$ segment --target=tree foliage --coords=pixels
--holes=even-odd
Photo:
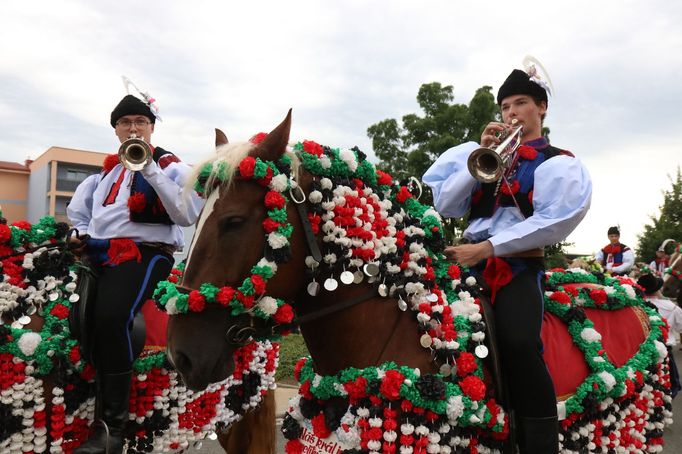
[[[670,178],[672,187],[663,193],[664,198],[663,203],[660,207],[660,214],[658,217],[650,216],[651,223],[644,226],[644,230],[642,234],[638,236],[638,241],[637,252],[638,260],[648,262],[652,261],[655,256],[655,252],[665,239],[672,238],[678,242],[682,241],[682,174],[678,166],[675,179]],[[671,249],[673,246],[669,244],[667,248]],[[671,250],[666,251],[670,254]]]
[[[478,141],[486,123],[499,118],[499,110],[489,85],[478,89],[468,105],[454,103],[454,90],[452,85],[443,86],[438,82],[422,84],[417,95],[417,101],[424,115],[408,114],[402,117],[402,125],[395,119],[386,119],[370,126],[367,131],[377,157],[382,161],[377,166],[400,180],[413,176],[421,176],[444,150],[470,140]]]

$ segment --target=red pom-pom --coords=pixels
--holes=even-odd
[[[13,226],[25,231],[30,232],[31,230],[31,225],[29,222],[25,221],[17,221],[10,224]]]
[[[462,380],[459,384],[464,394],[474,400],[481,400],[485,397],[486,387],[482,380],[478,377],[474,375],[469,375]]]
[[[0,244],[5,243],[11,238],[11,229],[5,224],[0,224]],[[1,255],[5,255],[7,254],[3,254]]]
[[[286,443],[285,448],[286,454],[302,454],[304,449],[304,445],[302,443],[299,439],[292,439],[294,440],[290,440]]]
[[[62,320],[67,318],[69,314],[69,308],[68,308],[62,304],[56,304],[49,313]]]
[[[566,292],[554,291],[550,297],[550,299],[557,302],[561,304],[570,305],[571,303],[571,299],[570,297]]]
[[[263,228],[266,234],[267,233],[271,233],[275,231],[278,227],[282,225],[281,223],[275,221],[270,218],[266,218],[262,223]]]
[[[131,195],[128,199],[127,204],[131,212],[135,213],[139,213],[143,211],[146,205],[146,199],[143,193],[138,193],[131,194]]]
[[[400,398],[400,388],[406,378],[400,373],[396,371],[392,370],[387,370],[382,380],[380,387],[380,391],[387,399],[391,400],[395,400]]]
[[[279,192],[275,191],[270,191],[266,194],[265,201],[265,206],[270,209],[275,208],[282,208],[285,206],[286,202],[285,198]]]
[[[608,297],[605,291],[601,289],[594,289],[590,291],[590,297],[594,302],[594,303],[599,305],[604,304],[607,300]]]
[[[380,170],[376,170],[377,176],[377,181],[378,185],[389,185],[389,187],[392,183],[392,179],[391,175],[387,173]]]
[[[471,353],[467,352],[462,352],[456,360],[457,369],[457,373],[461,378],[472,373],[477,369],[477,365],[475,357]]]
[[[227,306],[234,297],[235,291],[232,287],[222,287],[216,295],[216,301],[223,306]]]
[[[251,157],[252,156],[247,156],[240,162],[239,167],[239,173],[241,177],[248,178],[253,178],[254,172],[256,162],[255,158]]]
[[[513,180],[510,185],[505,182],[502,182],[501,187],[501,192],[506,195],[512,195],[516,194],[519,190],[520,188],[520,184],[518,180]]]
[[[460,279],[461,275],[461,271],[458,265],[450,265],[448,269],[448,275],[449,275],[451,279],[455,280],[456,279]]]
[[[103,172],[108,173],[119,163],[119,159],[117,154],[110,154],[105,157],[103,164]]]
[[[262,132],[256,134],[249,139],[249,143],[250,142],[254,144],[259,144],[267,137],[268,133]]]
[[[251,276],[251,281],[253,285],[255,292],[259,295],[264,293],[265,291],[266,283],[262,276],[255,274]]]
[[[319,144],[313,141],[303,141],[303,151],[310,154],[317,156],[322,156],[323,152],[324,152],[323,147]]]
[[[521,145],[518,149],[518,153],[520,158],[528,160],[533,160],[537,158],[538,154],[538,152],[533,147],[526,145]]]
[[[68,355],[69,359],[73,364],[77,364],[80,361],[81,357],[80,349],[78,346],[74,346],[70,351]]]
[[[409,191],[406,186],[402,186],[396,196],[396,200],[400,203],[405,203],[406,200],[413,197],[411,193]]]
[[[188,300],[188,306],[190,311],[195,312],[200,312],[204,310],[206,303],[204,296],[197,290],[194,290],[189,293]]]
[[[331,434],[331,430],[327,426],[323,412],[312,418],[311,422],[314,434],[319,438],[328,438]]]
[[[360,376],[353,381],[346,382],[343,386],[346,391],[351,402],[356,402],[360,399],[366,397],[366,393],[367,381],[364,377]]]
[[[286,324],[290,323],[293,319],[294,315],[293,310],[289,304],[286,303],[280,306],[274,315],[274,320],[279,324]]]

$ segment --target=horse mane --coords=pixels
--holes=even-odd
[[[255,149],[257,145],[251,142],[245,141],[224,144],[216,147],[216,153],[195,165],[185,184],[186,193],[190,193],[194,188],[195,183],[201,178],[206,178],[205,188],[209,188],[219,187],[229,188],[234,181],[234,177],[239,163]],[[300,161],[292,149],[288,146],[286,154],[291,158],[291,167],[294,178],[298,177]],[[206,199],[211,191],[207,191],[201,195]],[[210,169],[208,175],[204,174]]]

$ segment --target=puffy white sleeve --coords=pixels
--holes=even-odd
[[[92,217],[93,195],[97,186],[101,179],[101,174],[93,174],[88,177],[79,184],[72,198],[67,207],[67,215],[72,224],[79,232],[79,234],[86,234]]]
[[[191,172],[191,167],[183,162],[172,162],[163,169],[153,160],[149,165],[145,166],[141,171],[144,177],[155,190],[171,220],[181,226],[188,226],[195,223],[202,208],[204,201],[195,191],[185,188],[185,183]]]
[[[585,216],[591,204],[592,186],[590,175],[587,170],[577,158],[560,155],[543,162],[534,172],[533,206],[534,211],[531,216],[493,236],[489,239],[493,246],[495,255],[500,256],[554,244],[563,240],[573,231]]]
[[[633,266],[635,262],[635,257],[632,249],[627,249],[629,250],[623,252],[623,262],[618,266],[613,266],[612,268],[613,272],[622,273],[629,271]]]
[[[468,142],[452,148],[444,152],[425,173],[422,179],[432,190],[435,209],[445,217],[463,217],[469,209],[471,195],[477,182],[470,174],[467,167],[467,160],[469,156],[480,145],[474,142]]]

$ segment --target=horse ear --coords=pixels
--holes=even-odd
[[[289,109],[287,115],[283,121],[264,138],[250,154],[251,156],[260,158],[267,161],[277,161],[285,152],[289,139],[291,123],[291,117],[292,109]]]
[[[219,129],[215,127],[215,146],[218,147],[222,145],[228,144],[228,140],[226,135]]]

